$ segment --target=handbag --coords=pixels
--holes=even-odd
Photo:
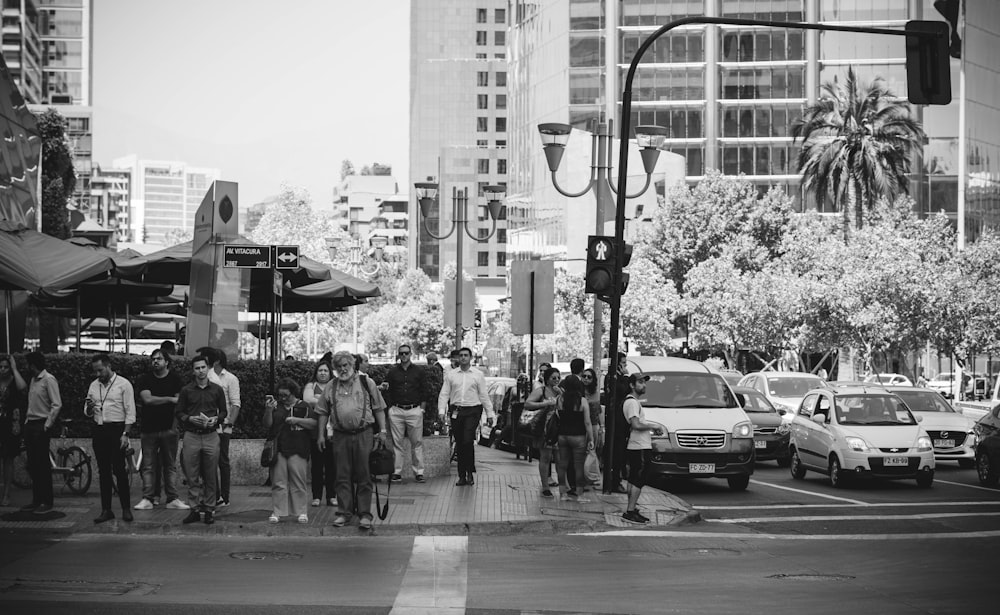
[[[392,449],[386,446],[384,442],[380,440],[376,440],[372,450],[369,455],[369,467],[371,475],[375,476],[380,475],[388,475],[395,473],[395,464],[394,453]],[[387,481],[387,500],[384,506],[381,502],[380,495],[378,488],[378,483],[373,484],[376,495],[376,512],[380,520],[385,520],[388,513],[388,494],[391,489],[391,481]]]
[[[544,431],[544,440],[546,445],[553,446],[557,444],[558,442],[560,427],[559,420],[560,422],[559,409],[549,412],[549,413],[545,420]]]
[[[276,442],[273,438],[265,441],[260,457],[260,467],[270,467],[274,465],[277,460]]]

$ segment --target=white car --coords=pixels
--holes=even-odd
[[[961,468],[970,469],[975,466],[975,454],[976,436],[974,432],[975,421],[954,409],[939,392],[925,388],[897,386],[885,388],[901,398],[913,414],[922,420],[921,425],[927,432],[932,441],[936,461],[957,461]]]
[[[842,488],[853,478],[915,479],[919,487],[929,487],[933,484],[935,460],[931,438],[900,398],[880,387],[842,386],[813,390],[806,395],[792,421],[790,443],[791,464],[790,469],[793,478],[802,480],[808,470],[827,474],[833,487]]]
[[[792,415],[798,408],[804,396],[811,390],[826,386],[826,381],[814,374],[799,372],[786,372],[768,371],[766,372],[756,372],[745,375],[739,382],[739,386],[754,388],[767,398],[783,416],[785,422],[791,422]]]
[[[943,372],[926,382],[926,388],[937,391],[950,400],[957,397],[956,393],[961,389],[961,378],[951,372]]]
[[[913,382],[904,375],[893,373],[880,373],[876,374],[871,374],[864,379],[864,382],[882,385],[899,386],[913,386]]]

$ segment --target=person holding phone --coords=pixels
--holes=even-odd
[[[290,512],[302,524],[308,523],[308,495],[306,475],[313,433],[318,425],[314,408],[299,398],[299,385],[286,377],[277,384],[277,398],[267,394],[263,423],[268,432],[267,438],[275,440],[275,460],[272,477],[272,513],[269,518],[269,523],[277,523]]]
[[[182,464],[188,483],[190,512],[182,523],[189,524],[200,520],[203,512],[206,525],[213,523],[217,500],[217,478],[219,455],[219,435],[216,430],[219,424],[226,419],[228,407],[223,387],[208,381],[209,361],[203,354],[192,358],[194,381],[181,389],[175,411],[178,422],[186,431],[182,453]]]
[[[130,500],[130,489],[125,463],[124,451],[129,445],[128,429],[135,423],[136,413],[134,389],[130,381],[112,371],[110,357],[106,354],[97,354],[92,359],[92,366],[95,378],[90,385],[85,402],[85,415],[93,418],[92,435],[92,447],[98,464],[102,511],[94,521],[95,525],[116,518],[112,508],[113,491],[117,491],[124,521],[131,522],[133,518]]]

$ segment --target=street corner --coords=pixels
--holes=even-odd
[[[612,530],[627,528],[636,528],[635,524],[625,521],[622,516],[627,506],[627,494],[605,494],[598,492],[586,492],[583,498],[564,500],[556,499],[542,504],[540,511],[542,515],[585,524],[591,531]],[[702,520],[701,514],[685,501],[671,494],[656,490],[645,490],[639,501],[639,508],[650,520],[646,527],[668,527],[697,523]]]

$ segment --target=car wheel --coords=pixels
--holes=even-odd
[[[793,479],[800,480],[804,478],[806,473],[806,470],[801,461],[797,449],[793,449],[791,453],[790,462],[790,472]]]
[[[835,456],[830,459],[829,468],[829,478],[831,485],[835,488],[842,488],[846,486],[847,478],[845,473],[842,469],[840,464],[838,458]]]
[[[733,491],[743,491],[747,489],[749,483],[750,477],[749,475],[729,477],[727,479],[729,488]]]
[[[979,481],[982,486],[993,486],[997,485],[1000,476],[992,466],[992,461],[988,453],[984,450],[978,450],[976,457],[976,467]]]
[[[974,459],[959,459],[958,464],[961,469],[971,469],[976,467],[976,463]]]
[[[778,457],[776,460],[778,467],[785,468],[789,467],[791,464],[791,456],[786,456],[784,457]]]
[[[927,470],[919,472],[916,478],[916,482],[919,487],[924,488],[929,488],[932,486],[934,477],[934,470]]]

